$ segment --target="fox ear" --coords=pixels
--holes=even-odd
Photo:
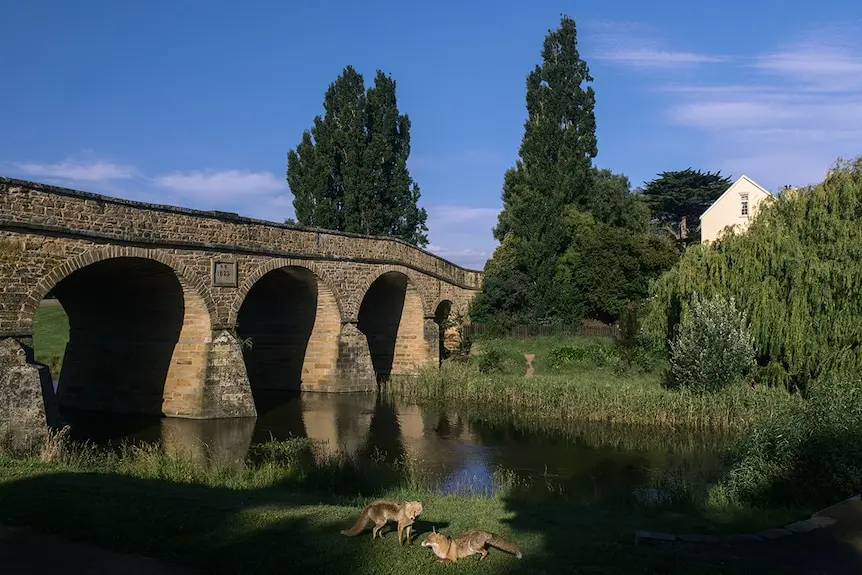
[[[436,526],[432,526],[432,533],[435,533],[436,535]]]

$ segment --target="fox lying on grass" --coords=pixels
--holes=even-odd
[[[363,508],[357,521],[349,530],[342,530],[341,535],[354,536],[362,532],[369,521],[373,521],[375,525],[372,531],[372,539],[375,539],[378,535],[382,538],[380,531],[387,521],[397,521],[399,545],[403,545],[402,538],[402,530],[409,545],[413,522],[423,513],[423,506],[421,502],[415,501],[400,503],[384,500],[376,500]]]
[[[488,555],[488,546],[493,547],[512,554],[519,559],[523,557],[518,545],[496,534],[487,531],[475,529],[453,538],[437,531],[432,527],[432,531],[420,545],[430,547],[435,555],[439,558],[437,562],[455,562],[459,559],[481,552],[480,561]]]

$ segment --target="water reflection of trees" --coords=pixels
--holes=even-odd
[[[701,490],[722,470],[719,455],[729,439],[725,436],[681,430],[645,429],[641,427],[590,423],[547,426],[545,422],[507,413],[405,403],[385,394],[280,393],[269,398],[257,419],[193,420],[133,418],[125,415],[120,421],[100,419],[78,429],[84,436],[115,439],[130,436],[141,442],[162,441],[169,453],[186,454],[197,460],[243,460],[251,444],[297,436],[313,440],[317,454],[325,459],[339,453],[364,458],[380,455],[386,463],[408,460],[426,481],[443,485],[485,486],[496,469],[508,470],[534,482],[534,493],[547,492],[547,485],[558,486],[574,497],[598,500],[630,497],[640,489],[676,483]]]

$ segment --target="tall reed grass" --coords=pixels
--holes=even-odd
[[[474,362],[444,364],[440,369],[429,369],[409,377],[393,377],[387,391],[402,399],[420,402],[429,401],[493,409],[520,419],[540,422],[545,427],[559,425],[553,422],[584,421],[731,431],[738,431],[802,399],[790,395],[785,390],[760,387],[735,386],[710,395],[681,390],[670,390],[662,386],[657,375],[647,374],[618,375],[608,370],[596,369],[564,374],[538,373],[532,377],[504,373],[482,374]]]

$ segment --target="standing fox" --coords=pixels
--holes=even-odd
[[[438,562],[455,562],[459,559],[481,552],[480,561],[488,555],[488,545],[512,554],[518,558],[522,559],[522,554],[517,545],[496,534],[487,531],[475,529],[453,538],[441,533],[436,532],[436,528],[432,528],[432,531],[420,545],[430,547],[435,555],[439,557]]]
[[[402,545],[402,530],[406,536],[406,542],[410,544],[410,536],[413,524],[423,511],[423,506],[421,502],[415,501],[400,503],[384,500],[377,500],[364,507],[356,523],[348,530],[342,530],[341,535],[354,536],[362,532],[369,521],[373,521],[375,525],[372,532],[372,539],[376,538],[387,521],[393,520],[397,522],[399,545]]]

